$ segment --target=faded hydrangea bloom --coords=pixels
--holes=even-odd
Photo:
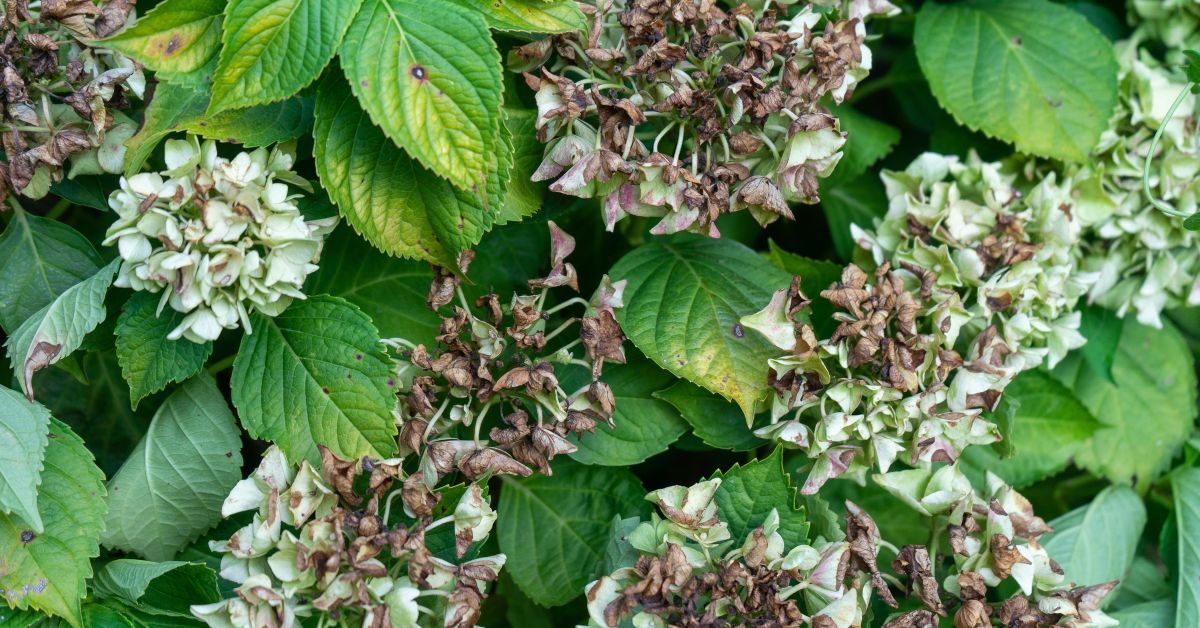
[[[1162,43],[1170,63],[1175,64],[1182,62],[1182,50],[1200,48],[1200,0],[1130,0],[1130,17],[1137,26],[1133,39],[1138,40],[1156,40]]]
[[[936,538],[949,540],[948,556],[953,561],[949,572],[942,571],[943,554],[933,555],[925,546],[909,545],[899,549],[891,568],[907,578],[909,589],[922,601],[924,609],[906,614],[914,623],[903,623],[904,616],[887,625],[899,627],[937,625],[937,616],[953,615],[955,626],[965,628],[990,628],[996,619],[1003,626],[1072,626],[1076,628],[1100,628],[1117,624],[1100,609],[1100,601],[1116,586],[1116,581],[1079,588],[1065,581],[1064,572],[1039,543],[1039,537],[1053,530],[1034,513],[1029,501],[995,475],[988,473],[986,493],[976,492],[956,464],[937,466],[925,464],[918,468],[875,475],[874,482],[935,523],[945,525]],[[989,591],[1000,588],[1006,582],[1013,582],[1019,590],[998,606],[989,602]],[[933,623],[920,623],[917,619],[929,619]]]
[[[0,7],[0,55],[2,118],[6,131],[1,137],[5,162],[0,164],[0,203],[12,190],[35,199],[46,194],[52,182],[80,174],[121,173],[125,151],[124,143],[137,129],[136,123],[120,111],[130,108],[130,97],[142,98],[146,83],[141,68],[133,61],[110,50],[93,46],[95,40],[111,35],[124,26],[134,8],[133,0],[79,1],[48,1],[10,0]]]
[[[297,627],[310,617],[339,620],[339,625],[360,625],[367,628],[464,627],[476,625],[488,583],[495,581],[505,561],[504,554],[462,560],[470,548],[485,540],[496,517],[483,490],[475,484],[465,488],[452,514],[435,520],[432,514],[446,491],[431,491],[422,483],[420,471],[407,476],[399,459],[344,461],[322,447],[320,470],[303,461],[298,468],[288,463],[279,448],[269,448],[256,471],[232,490],[221,511],[224,516],[254,510],[253,520],[226,541],[211,542],[212,549],[222,554],[221,577],[238,584],[235,597],[211,604],[192,606],[192,613],[209,626],[224,628]],[[433,554],[426,544],[429,534],[452,523],[458,563]],[[360,476],[366,476],[366,495],[354,489]],[[398,499],[404,508],[392,508]]]
[[[1095,276],[1080,272],[1074,260],[1082,229],[1073,213],[1079,201],[1074,182],[1045,177],[1035,182],[995,164],[926,153],[904,171],[884,173],[891,206],[874,232],[852,227],[869,272],[853,264],[846,267],[840,280],[819,293],[836,308],[836,329],[829,338],[820,338],[799,316],[810,304],[796,280],[790,289],[778,291],[764,311],[742,318],[742,324],[761,333],[787,354],[769,361],[770,382],[777,393],[772,405],[771,422],[756,433],[804,450],[815,461],[802,493],[815,493],[826,480],[856,469],[874,467],[886,472],[894,462],[953,461],[967,445],[995,443],[1000,434],[984,413],[995,409],[1004,388],[1022,371],[1046,363],[1051,366],[1085,341],[1078,331],[1081,316],[1073,309]]]
[[[529,281],[530,294],[519,293],[502,297],[491,292],[470,303],[459,285],[471,259],[469,255],[460,260],[459,274],[437,267],[427,304],[443,318],[433,347],[399,338],[384,341],[393,351],[400,401],[396,410],[402,451],[419,453],[424,481],[431,487],[446,475],[461,471],[469,480],[492,474],[530,475],[533,470],[551,476],[553,458],[578,450],[568,437],[581,436],[596,429],[598,421],[611,425],[616,402],[610,387],[600,379],[605,362],[624,363],[623,336],[613,311],[621,307],[625,281],[612,282],[605,276],[590,301],[574,296],[552,306],[546,303],[553,288],[579,289],[575,268],[566,260],[576,246],[573,238],[551,221],[549,273]],[[565,390],[559,380],[563,370],[572,366],[587,368],[592,381],[576,390]],[[577,337],[564,345],[561,337],[574,329]],[[582,311],[581,317],[566,317],[567,307]]]
[[[1089,230],[1081,265],[1100,276],[1087,296],[1090,301],[1124,314],[1135,313],[1140,323],[1160,327],[1162,310],[1200,303],[1200,236],[1183,228],[1181,219],[1168,216],[1153,207],[1142,191],[1142,175],[1154,133],[1165,124],[1164,132],[1151,166],[1150,190],[1154,197],[1190,214],[1200,210],[1200,137],[1197,133],[1197,96],[1189,94],[1170,120],[1165,120],[1168,109],[1187,83],[1182,71],[1166,66],[1152,57],[1135,39],[1117,46],[1121,67],[1117,112],[1095,151],[1094,162],[1073,176],[1088,179],[1095,200],[1080,217]]]
[[[840,159],[845,138],[837,119],[819,103],[825,98],[840,104],[871,68],[871,52],[864,43],[866,19],[897,14],[899,9],[886,0],[827,0],[813,4],[751,2],[727,10],[709,0],[590,0],[580,3],[590,21],[584,32],[553,36],[516,48],[509,65],[525,72],[525,81],[536,93],[538,138],[546,144],[545,159],[532,178],[552,181],[551,189],[562,194],[601,199],[608,230],[627,215],[656,218],[655,235],[686,230],[718,237],[715,221],[723,213],[747,209],[762,225],[792,215],[788,201],[817,202],[820,177],[828,176]]]
[[[874,594],[891,606],[897,605],[878,568],[877,556],[881,542],[876,526],[867,514],[852,504],[845,538],[788,547],[779,532],[780,519],[776,509],[740,544],[731,538],[712,497],[722,481],[717,478],[688,487],[672,486],[647,495],[661,510],[615,541],[636,557],[584,588],[591,625],[612,628],[621,625],[656,627],[700,625],[763,625],[849,628],[860,624]]]
[[[108,231],[105,244],[116,244],[123,262],[114,285],[161,293],[160,310],[166,306],[186,315],[182,323],[168,335],[172,339],[183,337],[197,343],[215,340],[224,329],[235,329],[241,324],[251,334],[249,314],[256,311],[272,317],[280,313],[295,299],[304,299],[302,289],[305,278],[315,270],[325,236],[332,228],[337,218],[309,221],[301,213],[289,183],[308,185],[290,171],[294,161],[293,147],[281,145],[270,151],[263,148],[228,159],[220,156],[215,141],[200,142],[194,137],[184,140],[168,140],[165,145],[165,172],[144,172],[120,179],[121,189],[113,192],[108,203],[118,216]]]

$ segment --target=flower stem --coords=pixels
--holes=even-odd
[[[1158,199],[1151,192],[1149,183],[1150,173],[1150,167],[1156,152],[1164,130],[1178,108],[1197,84],[1193,82],[1189,82],[1174,101],[1159,126],[1153,138],[1143,166],[1142,186],[1144,196],[1153,206],[1165,214],[1173,217],[1188,218],[1191,214],[1181,211]]]

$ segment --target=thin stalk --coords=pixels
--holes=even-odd
[[[1169,122],[1178,108],[1197,84],[1190,81],[1184,88],[1172,104],[1154,136],[1144,163],[1142,181],[1143,194],[1152,205],[1165,214],[1173,217],[1186,218],[1192,215],[1177,209],[1158,199],[1152,194],[1149,183],[1151,165],[1164,131]]]

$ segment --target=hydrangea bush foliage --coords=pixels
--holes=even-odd
[[[0,626],[414,627],[492,626],[922,628],[1200,626],[1200,481],[1195,354],[1200,343],[1200,2],[1187,0],[8,0],[0,9],[0,337]]]

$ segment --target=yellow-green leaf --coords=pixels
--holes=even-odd
[[[481,190],[486,186],[489,173],[499,168],[493,163],[500,140],[502,84],[500,57],[482,14],[445,1],[433,12],[427,0],[367,0],[347,33],[339,57],[351,85],[362,106],[384,133],[430,170],[465,190]]]
[[[315,80],[333,57],[362,0],[230,0],[225,12],[223,45],[212,84],[213,96],[208,109],[210,113],[268,103],[289,97]]]
[[[575,0],[452,0],[458,4],[482,12],[490,27],[496,30],[553,33],[581,30],[586,27],[586,19]]]
[[[139,18],[132,26],[98,43],[130,56],[148,68],[157,72],[184,73],[199,69],[217,54],[220,46],[222,14],[226,4],[224,0],[166,0]]]

